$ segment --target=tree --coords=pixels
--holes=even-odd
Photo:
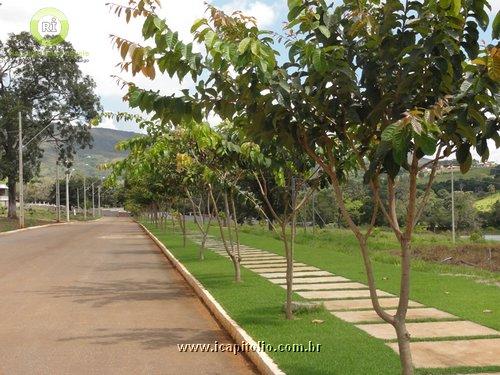
[[[328,176],[334,195],[344,219],[359,243],[374,309],[383,320],[393,325],[396,330],[403,374],[413,374],[409,335],[406,324],[410,287],[411,248],[413,231],[428,201],[439,160],[455,153],[463,173],[467,172],[472,163],[471,148],[475,148],[484,160],[489,156],[487,141],[492,138],[500,145],[498,87],[500,61],[499,46],[479,46],[479,28],[486,29],[489,23],[485,1],[384,1],[368,0],[363,2],[347,0],[338,5],[320,0],[289,0],[288,37],[283,38],[289,61],[278,63],[277,50],[273,48],[274,34],[258,29],[254,20],[239,13],[228,15],[208,5],[209,17],[196,22],[193,26],[194,41],[204,44],[207,53],[193,52],[193,44],[183,42],[155,12],[153,1],[143,0],[115,10],[135,17],[144,16],[143,35],[154,47],[145,47],[118,37],[113,38],[124,59],[123,68],[154,78],[156,69],[183,80],[188,73],[196,83],[195,90],[167,96],[130,85],[127,98],[131,106],[151,113],[164,123],[203,118],[213,113],[232,123],[256,143],[271,139],[290,149],[301,148]],[[380,212],[388,222],[401,246],[400,298],[396,314],[391,316],[379,304],[367,242]],[[361,171],[373,197],[370,224],[366,232],[355,222],[346,204],[344,185],[352,171]],[[397,175],[407,175],[407,200],[403,221],[397,214]],[[417,191],[417,175],[428,166],[431,172],[422,192]],[[498,16],[493,23],[493,39],[500,35],[500,24]],[[430,161],[421,162],[425,155],[431,156]]]
[[[97,114],[100,109],[99,98],[94,94],[95,84],[90,77],[82,73],[78,65],[83,60],[67,41],[56,46],[46,47],[39,45],[29,33],[24,32],[17,35],[11,34],[5,43],[0,42],[0,149],[0,179],[7,178],[9,189],[9,217],[14,218],[16,214],[15,198],[18,175],[18,112],[22,113],[25,140],[32,140],[24,150],[24,177],[27,182],[37,173],[43,152],[40,146],[43,141],[55,143],[61,162],[72,158],[77,146],[84,147],[89,146],[92,140],[89,130],[89,123]]]

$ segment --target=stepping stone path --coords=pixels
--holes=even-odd
[[[500,366],[500,332],[473,322],[464,320],[447,312],[430,307],[426,307],[416,301],[410,301],[407,317],[407,329],[414,340],[411,344],[414,365],[418,368],[482,367],[491,366]],[[294,262],[294,291],[303,298],[322,302],[326,309],[338,318],[350,323],[372,336],[385,341],[387,345],[397,352],[398,350],[395,331],[391,325],[386,323],[373,311],[368,289],[366,285],[303,263]],[[241,245],[242,266],[286,289],[286,258],[270,252]],[[395,314],[399,299],[390,293],[378,290],[380,305],[391,314]],[[223,257],[228,257],[222,242],[209,237],[205,246]],[[198,235],[190,235],[193,241],[200,244],[202,238]]]

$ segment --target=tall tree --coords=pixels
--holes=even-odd
[[[29,33],[24,32],[19,34],[11,34],[5,42],[0,42],[0,150],[0,179],[7,178],[9,189],[9,217],[16,217],[15,197],[18,178],[18,112],[22,114],[24,140],[32,140],[24,149],[24,177],[27,182],[37,173],[43,152],[40,146],[44,142],[52,142],[58,150],[59,161],[71,160],[78,146],[83,148],[90,145],[92,140],[89,130],[89,123],[98,113],[100,106],[99,97],[94,93],[95,84],[92,78],[82,73],[79,66],[82,61],[81,57],[68,42],[49,47],[38,44]]]

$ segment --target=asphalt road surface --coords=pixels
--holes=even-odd
[[[173,268],[153,242],[129,218],[105,218],[96,222],[54,226],[15,233],[0,236],[0,374],[178,374],[250,374],[255,372],[243,356],[226,353],[180,353],[177,344],[215,343],[231,343],[230,338],[219,326],[182,278]]]

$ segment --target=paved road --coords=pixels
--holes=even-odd
[[[145,236],[139,227],[128,218],[106,218],[98,222],[56,226],[0,236],[0,374],[201,374],[249,374],[255,372],[242,356],[225,353],[179,353],[177,343],[230,343],[230,339],[219,327],[213,318],[151,240]]]

